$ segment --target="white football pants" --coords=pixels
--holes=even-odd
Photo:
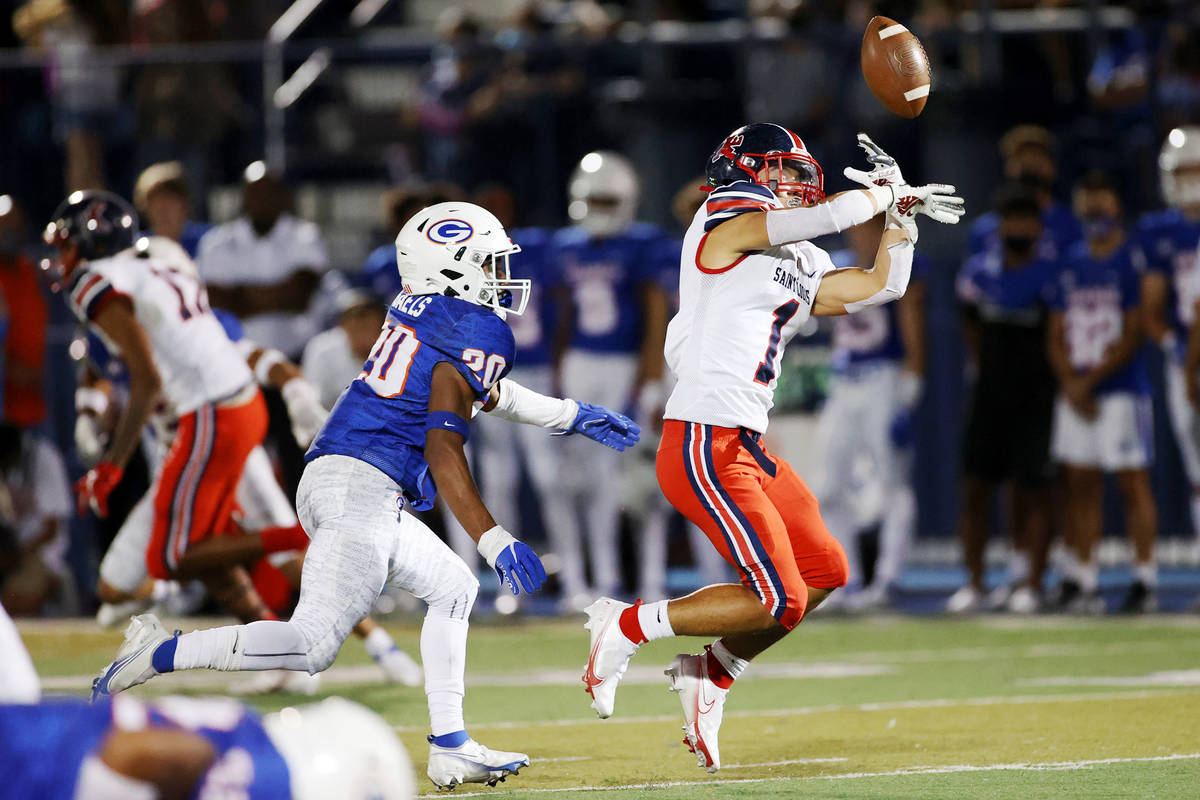
[[[912,543],[916,506],[911,484],[911,454],[893,445],[891,427],[896,412],[896,385],[900,370],[899,364],[886,363],[834,378],[817,427],[818,450],[824,454],[824,470],[816,491],[824,521],[832,534],[843,544],[849,563],[848,586],[862,585],[862,566],[858,555],[857,540],[862,530],[877,522],[881,523],[879,553],[873,584],[882,588],[894,583],[902,570]]]
[[[0,604],[0,704],[36,704],[41,698],[40,682],[28,652],[24,645],[14,624]],[[8,732],[16,736],[18,732]]]

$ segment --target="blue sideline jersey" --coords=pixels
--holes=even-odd
[[[1078,373],[1083,373],[1100,363],[1107,349],[1119,339],[1123,332],[1124,314],[1137,308],[1140,301],[1140,280],[1145,268],[1145,258],[1136,246],[1127,243],[1102,261],[1088,254],[1086,243],[1080,242],[1071,248],[1051,287],[1047,304],[1052,311],[1064,313],[1064,328],[1070,363]],[[1102,382],[1096,389],[1096,393],[1127,392],[1148,393],[1149,379],[1144,357],[1140,351],[1133,359]]]
[[[833,317],[831,365],[835,373],[848,373],[856,367],[881,362],[901,362],[906,354],[899,327],[897,303],[891,302],[878,306],[873,306],[856,313]],[[838,269],[866,265],[858,264],[858,258],[852,250],[844,249],[831,253],[832,262]],[[914,255],[910,281],[924,281],[928,273],[927,261],[922,257]]]
[[[551,336],[558,321],[558,310],[553,300],[553,291],[563,283],[554,266],[547,258],[551,232],[545,229],[531,227],[511,231],[512,241],[521,247],[521,252],[510,258],[513,277],[531,279],[530,298],[522,315],[509,315],[507,319],[514,335],[516,346],[515,361],[522,367],[545,366],[551,363]]]
[[[663,261],[673,252],[673,268],[678,269],[679,250],[668,245],[673,240],[655,225],[636,223],[621,234],[601,239],[595,238],[579,227],[566,228],[554,233],[549,246],[549,259],[571,291],[575,308],[575,328],[570,346],[587,351],[609,354],[633,354],[639,349],[642,335],[642,314],[637,300],[639,286],[644,283],[658,283],[665,268]]]
[[[307,453],[306,462],[324,455],[338,454],[360,459],[389,475],[403,490],[405,499],[416,511],[432,508],[437,492],[424,455],[425,429],[433,370],[439,362],[450,362],[468,382],[479,401],[486,400],[492,386],[512,368],[515,349],[513,333],[504,320],[491,310],[464,300],[438,295],[400,295],[391,304],[385,325],[361,373],[342,394]]]
[[[384,299],[394,297],[402,291],[402,284],[398,271],[395,244],[389,243],[378,247],[369,254],[366,261],[358,274],[350,277],[353,284],[370,292],[376,296]]]
[[[1134,237],[1136,243],[1145,255],[1148,270],[1166,275],[1170,288],[1169,311],[1172,326],[1177,335],[1177,359],[1182,360],[1186,346],[1189,327],[1196,321],[1195,306],[1200,297],[1200,220],[1190,220],[1176,209],[1144,214],[1138,222]]]
[[[218,698],[167,698],[147,704],[131,697],[120,696],[93,704],[74,698],[50,699],[36,705],[0,705],[0,768],[0,800],[29,800],[33,798],[73,798],[82,761],[97,750],[112,729],[135,730],[150,728],[191,731],[202,736],[212,744],[217,757],[207,774],[214,777],[214,786],[202,787],[191,796],[196,799],[238,797],[247,800],[288,800],[292,797],[287,764],[265,732],[258,716],[234,701]]]
[[[1069,208],[1052,202],[1042,213],[1043,233],[1037,245],[1037,256],[1045,260],[1054,261],[1064,255],[1071,246],[1082,238],[1082,229],[1080,223]],[[1000,218],[998,213],[993,211],[987,213],[975,220],[969,231],[968,248],[968,256],[988,251],[999,251],[1001,247],[999,232]]]

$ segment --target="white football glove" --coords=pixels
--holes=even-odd
[[[896,161],[871,140],[867,134],[859,132],[857,139],[867,158],[873,165],[873,169],[869,172],[848,167],[844,169],[844,174],[848,179],[867,187],[875,185],[892,185],[895,190],[893,203],[888,208],[889,221],[908,230],[912,241],[917,241],[915,218],[916,213],[922,213],[943,224],[956,224],[965,213],[964,199],[954,195],[955,187],[949,185],[937,184],[915,187],[906,184]]]
[[[285,404],[290,421],[293,435],[300,447],[307,448],[323,426],[329,412],[321,405],[318,391],[303,377],[295,377],[283,385],[280,391]]]

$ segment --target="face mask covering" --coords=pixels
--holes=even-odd
[[[1107,237],[1119,227],[1119,222],[1116,216],[1110,215],[1100,215],[1098,216],[1082,217],[1082,223],[1084,232],[1086,239],[1102,239]]]
[[[1006,236],[1002,238],[1003,245],[1006,251],[1017,256],[1023,256],[1031,253],[1037,240],[1036,237],[1024,236]]]

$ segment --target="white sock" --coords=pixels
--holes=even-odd
[[[1086,563],[1080,563],[1078,569],[1078,581],[1083,592],[1090,593],[1097,591],[1098,587],[1098,563],[1094,561]]]
[[[206,668],[224,671],[285,669],[308,672],[307,643],[299,629],[289,622],[275,621],[258,621],[249,624],[194,631],[179,637],[174,659],[174,669]]]
[[[736,681],[749,665],[749,661],[745,659],[738,657],[730,652],[721,639],[717,639],[711,646],[711,653],[721,664],[729,675]]]
[[[1027,582],[1029,575],[1029,559],[1028,554],[1023,551],[1014,549],[1010,553],[1008,560],[1009,574],[1009,581],[1011,586],[1020,586]]]
[[[675,635],[668,618],[668,600],[661,600],[647,604],[643,604],[638,607],[638,622],[647,641],[670,637]]]
[[[451,619],[431,607],[422,626],[420,645],[432,735],[439,736],[464,730],[465,726],[462,707],[465,690],[464,678],[466,645],[469,623],[464,619]]]
[[[1143,584],[1147,587],[1152,589],[1157,586],[1157,566],[1155,562],[1137,562],[1133,568],[1133,572],[1135,579]]]
[[[378,659],[395,647],[394,641],[388,633],[381,627],[377,627],[369,633],[364,642],[365,647],[369,655],[374,659]]]

